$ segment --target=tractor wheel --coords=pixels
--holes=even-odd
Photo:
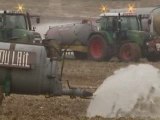
[[[108,60],[110,60],[111,56],[111,51],[109,46],[107,42],[104,38],[103,36],[99,35],[94,35],[90,37],[88,46],[88,50],[89,58],[90,58],[97,61]]]
[[[121,61],[129,62],[130,61],[138,61],[140,59],[141,55],[141,49],[139,45],[135,43],[124,43],[120,48],[119,52],[119,56],[118,56]]]
[[[74,51],[74,55],[76,59],[87,59],[87,53],[76,51]]]

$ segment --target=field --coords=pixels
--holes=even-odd
[[[10,96],[5,98],[3,102],[0,116],[0,120],[88,120],[90,119],[85,117],[87,108],[90,102],[90,99],[83,99],[79,98],[71,99],[67,96],[56,97],[50,98],[45,98],[45,96],[37,96],[19,95],[13,94]],[[83,61],[79,60],[66,60],[65,63],[64,71],[63,76],[63,81],[65,87],[66,83],[66,80],[69,80],[71,85],[74,86],[79,86],[85,88],[89,88],[93,91],[102,83],[105,78],[113,74],[114,70],[121,68],[130,64],[139,64],[137,63],[129,63],[117,62],[117,60],[113,60],[109,62],[96,62],[84,60]],[[160,68],[160,66],[159,62],[155,63],[150,63],[145,60],[141,60],[141,63],[148,63]],[[92,119],[94,120],[103,120],[103,118],[97,117]],[[133,118],[118,118],[121,120],[125,120],[129,119],[133,120]],[[138,120],[141,118],[136,118],[136,120]]]
[[[86,111],[90,103],[90,99],[84,99],[78,98],[72,99],[68,96],[64,96],[48,98],[42,95],[37,96],[12,94],[6,97],[5,98],[0,109],[0,120],[106,120],[106,119],[99,117],[93,118],[91,119],[86,117]],[[100,13],[99,8],[101,4],[100,0],[10,0],[8,1],[4,0],[0,0],[1,4],[0,5],[1,9],[15,9],[18,3],[23,3],[26,10],[34,14],[40,15],[42,19],[41,23],[45,23],[50,22],[59,23],[60,19],[63,23],[64,21],[63,17],[67,17],[67,19],[70,23],[70,19],[76,19],[80,17],[86,17],[88,18],[93,17],[97,17]],[[138,63],[126,63],[120,62],[114,59],[109,62],[97,62],[85,60],[75,60],[71,59],[65,61],[63,76],[63,85],[67,87],[66,83],[67,79],[70,82],[71,86],[76,87],[85,88],[93,92],[103,83],[104,79],[112,75],[114,71],[122,67],[128,66],[130,64],[140,64]],[[110,8],[125,7],[130,3],[130,0],[124,0],[123,3],[117,0],[113,1],[114,0],[106,0],[110,2],[108,3],[104,2],[103,4],[111,5]],[[139,4],[139,0],[135,0],[137,7],[144,6],[153,6],[158,4],[160,0],[141,0]],[[144,59],[139,62],[144,63],[155,65],[153,66],[160,68],[160,62],[151,63]],[[142,120],[139,118],[117,118],[118,120]],[[112,118],[107,118],[107,120],[111,120],[115,120],[116,118],[111,119]],[[47,31],[43,31],[42,35]],[[61,66],[61,63],[58,64]],[[105,1],[105,0],[101,0],[101,1]]]

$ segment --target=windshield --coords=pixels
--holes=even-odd
[[[111,31],[109,30],[116,31],[118,28],[118,16],[111,16],[107,17],[103,17],[97,22],[99,22],[99,26],[101,30],[107,30]],[[139,24],[136,16],[121,16],[121,30],[139,30]]]
[[[8,15],[7,13],[6,18],[6,23],[5,23],[7,28],[15,28],[22,29],[26,29],[26,24],[25,17],[22,15]]]
[[[124,30],[139,30],[139,26],[138,22],[137,17],[133,16],[127,17],[129,16],[125,17],[121,17],[121,29]]]

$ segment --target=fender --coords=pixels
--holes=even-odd
[[[88,42],[89,44],[89,41],[90,37],[97,34],[103,36],[108,43],[109,45],[110,43],[110,45],[114,43],[114,42],[113,38],[114,39],[112,34],[111,36],[111,33],[104,31],[100,31],[98,32],[93,32],[89,35],[88,40],[87,44]]]
[[[143,31],[139,31],[129,30],[128,32],[127,30],[127,35],[129,43],[130,42],[135,42],[141,46],[142,47],[146,41],[150,40],[150,34],[148,34],[148,33]]]

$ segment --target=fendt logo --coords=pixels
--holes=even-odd
[[[32,64],[33,64],[35,59],[32,57],[36,57],[35,56],[33,52],[19,51],[4,50],[0,50],[0,66],[8,67],[13,68],[19,68],[30,69]]]

